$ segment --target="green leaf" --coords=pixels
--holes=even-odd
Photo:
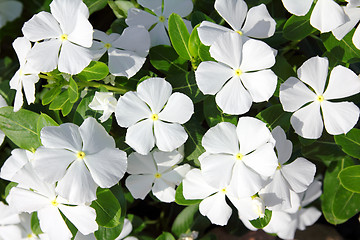
[[[324,216],[329,223],[334,224],[340,224],[346,222],[347,220],[358,212],[358,208],[360,205],[360,194],[354,193],[347,190],[341,185],[338,176],[341,170],[345,168],[354,165],[350,157],[344,157],[343,159],[337,162],[333,162],[326,171],[324,179],[323,193],[321,197],[321,206]]]
[[[183,185],[181,182],[180,185],[177,187],[175,197],[175,201],[177,204],[186,206],[191,205],[199,204],[202,200],[203,199],[193,200],[189,200],[184,198],[183,193]]]
[[[288,130],[290,126],[290,118],[292,114],[293,113],[283,111],[282,105],[281,104],[277,104],[269,107],[257,114],[256,117],[266,123],[267,123],[267,125],[270,129],[274,129],[276,126],[280,126],[285,130],[283,131],[288,131]]]
[[[271,219],[272,213],[272,211],[267,209],[265,209],[265,216],[262,218],[254,219],[256,220],[251,220],[250,222],[255,228],[260,229],[265,228],[263,227],[267,226]]]
[[[199,206],[197,205],[191,205],[187,207],[180,212],[174,221],[172,226],[171,231],[178,237],[183,233],[185,233],[191,230],[194,221],[194,217],[197,212],[198,212]]]
[[[131,8],[135,8],[135,5],[131,2],[127,0],[119,0],[115,1],[109,0],[108,3],[117,18],[126,18],[127,16],[128,10]]]
[[[358,129],[354,128],[345,135],[343,134],[334,136],[335,141],[341,148],[344,152],[353,157],[356,158],[360,159],[360,129]]]
[[[4,199],[6,199],[9,194],[9,193],[12,188],[17,186],[18,184],[19,183],[11,182],[8,184],[7,185],[4,192]]]
[[[11,104],[13,102],[15,95],[15,93],[16,91],[10,89],[10,85],[8,79],[7,81],[1,80],[1,76],[0,79],[0,95],[6,100],[7,104]],[[2,74],[0,75],[3,75],[3,71]]]
[[[237,117],[233,115],[229,115],[224,113],[217,107],[214,96],[208,96],[204,101],[204,109],[203,109],[206,122],[208,123],[209,127],[212,127],[216,125],[221,122],[229,122],[235,124],[233,125],[237,125],[238,117]]]
[[[40,227],[39,220],[37,214],[37,212],[33,212],[31,216],[31,229],[34,234],[38,235],[43,233]]]
[[[352,192],[360,193],[360,165],[358,165],[354,166],[348,167],[340,171],[339,175],[339,179],[342,186],[346,189]]]
[[[101,226],[99,226],[99,228],[94,234],[96,238],[96,239],[101,240],[115,240],[120,234],[123,227],[123,224],[119,224],[118,226],[112,228],[108,228]]]
[[[60,94],[61,95],[56,96],[49,106],[49,109],[52,110],[61,110],[63,115],[64,116],[68,115],[71,112],[73,104],[70,101],[69,94],[68,96],[68,91],[65,91]]]
[[[109,70],[106,64],[102,62],[96,61],[92,61],[82,72],[77,75],[78,78],[83,81],[101,80],[103,79],[109,74]]]
[[[185,131],[186,131],[188,135],[188,139],[186,142],[184,147],[185,151],[185,158],[190,161],[194,161],[196,165],[200,166],[200,164],[198,158],[201,154],[205,152],[205,150],[203,147],[201,142],[204,134],[205,134],[205,130],[204,127],[202,127],[200,122],[192,119],[184,125]]]
[[[42,105],[46,105],[52,102],[61,92],[62,87],[61,86],[57,86],[53,88],[52,88],[44,94],[43,98],[42,99]]]
[[[188,47],[188,44],[190,35],[186,26],[181,16],[175,13],[172,13],[169,18],[168,21],[168,27],[170,39],[173,46],[175,50],[178,54],[180,56],[187,60],[191,60],[191,56],[190,51]]]
[[[188,65],[188,61],[185,59],[179,56],[176,52],[171,46],[164,45],[160,45],[151,48],[149,53],[150,57],[150,63],[158,70],[166,74],[170,74],[183,73],[187,72]]]
[[[109,228],[115,227],[121,224],[121,207],[118,201],[111,191],[108,189],[104,189],[98,188],[96,193],[97,199],[92,202],[91,207],[95,209],[96,213],[96,222],[101,226]]]
[[[84,2],[87,6],[89,9],[89,13],[91,14],[95,12],[96,11],[97,11],[101,10],[107,6],[107,2],[109,1],[105,0],[84,0]]]
[[[199,24],[204,21],[207,21],[215,23],[214,22],[214,20],[210,18],[210,17],[203,13],[199,11],[193,11],[191,15],[191,25],[194,26],[195,26]]]
[[[202,62],[203,61],[215,61],[215,59],[211,57],[211,55],[209,51],[210,47],[211,46],[207,46],[201,43],[198,50],[198,54]]]
[[[199,26],[198,24],[193,30],[190,36],[188,44],[189,49],[190,53],[193,58],[197,58],[199,55],[199,48],[201,43],[198,34],[197,29]]]
[[[39,137],[39,141],[41,142],[40,137],[40,133],[43,127],[50,126],[58,126],[57,122],[56,122],[50,117],[47,114],[41,113],[38,119],[37,124],[37,132]]]
[[[354,29],[348,33],[343,39],[339,40],[338,40],[334,37],[332,33],[328,33],[324,34],[321,35],[321,39],[323,40],[323,43],[328,52],[340,61],[349,63],[358,62],[360,59],[360,50],[355,47],[352,41],[352,37],[355,31],[355,29]]]
[[[299,40],[303,39],[315,31],[317,31],[310,24],[310,16],[312,11],[311,10],[304,16],[298,16],[294,15],[289,18],[285,24],[283,30],[283,35],[286,39],[293,40]]]
[[[78,88],[77,84],[72,77],[70,77],[69,82],[69,86],[68,91],[69,99],[71,103],[75,103],[78,100],[79,96]]]
[[[171,75],[166,78],[166,79],[172,86],[174,91],[183,93],[189,97],[195,104],[201,101],[206,98],[205,97],[198,87],[196,83],[195,76],[194,72],[186,72],[184,73]]]
[[[286,81],[289,77],[293,76],[296,77],[296,73],[293,68],[289,63],[284,56],[280,55],[277,55],[275,64],[272,68],[272,69],[277,76],[278,77],[278,81],[276,90],[274,94],[275,96],[279,96],[279,89],[281,84]]]
[[[4,107],[0,109],[0,128],[10,140],[20,148],[26,149],[32,151],[38,148],[41,144],[39,139],[39,135],[37,129],[37,125],[39,114],[24,109],[20,109],[17,113],[13,111],[13,107]]]
[[[158,240],[175,240],[175,239],[172,234],[167,232],[163,232],[160,236],[155,239]]]

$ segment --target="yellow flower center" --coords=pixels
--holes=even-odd
[[[21,76],[25,75],[24,74],[22,69],[19,69],[19,75]]]
[[[84,152],[80,151],[76,154],[76,155],[78,159],[83,159],[84,158],[86,154]]]
[[[242,75],[243,71],[242,73],[242,70],[238,69],[235,70],[235,75],[238,76]]]
[[[28,233],[27,238],[31,239],[29,238],[33,238],[33,234],[29,234]]]
[[[238,33],[241,37],[243,34],[243,32],[239,30],[235,32]]]
[[[159,118],[157,114],[152,114],[151,117],[152,120],[155,121],[159,119],[157,118]]]
[[[241,153],[239,153],[235,155],[235,158],[238,160],[242,160],[243,156]]]
[[[155,178],[159,179],[160,177],[161,179],[161,174],[160,173],[156,173],[155,176]]]
[[[279,163],[277,167],[277,170],[280,170],[281,168],[282,167],[280,163]]]
[[[221,189],[221,192],[225,194],[227,193],[227,189],[226,188],[222,188],[224,189]]]
[[[159,16],[159,21],[161,22],[165,22],[165,17],[163,16]]]
[[[113,46],[109,43],[105,43],[107,44],[104,44],[104,47],[108,49]]]
[[[60,37],[61,41],[64,41],[68,39],[68,35],[66,34],[62,34]]]
[[[320,102],[324,101],[324,97],[322,95],[318,95],[316,100]]]
[[[55,199],[51,201],[51,204],[56,207],[60,204],[55,200],[57,199]]]

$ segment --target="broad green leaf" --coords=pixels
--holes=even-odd
[[[74,103],[78,100],[79,96],[78,88],[77,84],[72,77],[70,77],[69,82],[68,93],[70,102],[73,103]]]
[[[191,56],[190,51],[188,47],[188,44],[190,35],[186,26],[181,16],[175,13],[172,13],[169,18],[168,21],[168,27],[170,39],[173,46],[178,55],[187,60],[191,60]]]
[[[163,232],[160,236],[155,239],[157,240],[176,240],[171,233],[165,232]]]
[[[109,228],[115,227],[121,224],[121,207],[118,201],[111,191],[108,189],[104,189],[98,188],[96,193],[97,199],[92,202],[91,207],[95,209],[96,213],[96,222],[101,226]]]
[[[343,39],[339,40],[338,40],[334,37],[332,33],[330,33],[322,34],[321,38],[323,41],[323,43],[328,52],[329,52],[336,58],[342,62],[352,63],[354,62],[358,62],[360,59],[360,50],[355,47],[352,41],[352,37],[355,31],[355,29],[354,29],[348,33]]]
[[[270,222],[272,214],[272,211],[267,209],[265,209],[265,216],[263,218],[259,218],[254,220],[251,220],[250,223],[256,228],[261,229],[268,225],[269,221]]]
[[[203,199],[193,200],[189,200],[184,198],[183,193],[183,185],[181,182],[180,185],[177,187],[175,197],[175,202],[180,205],[185,205],[183,206],[199,204],[202,200]]]
[[[360,159],[360,129],[353,128],[353,129],[346,134],[345,135],[343,134],[334,136],[335,141],[341,148],[344,152],[353,157],[356,158]]]
[[[183,93],[189,97],[195,103],[202,101],[205,97],[198,87],[196,83],[195,76],[194,72],[187,72],[185,73],[181,73],[168,76],[166,79],[172,86],[174,91]]]
[[[9,81],[0,80],[0,94],[6,101],[8,105],[12,103],[14,99],[16,91],[12,90],[10,90],[10,86]],[[3,73],[2,74],[3,76]]]
[[[57,122],[56,122],[50,117],[47,114],[41,113],[38,119],[37,124],[37,132],[39,137],[39,141],[41,142],[40,137],[40,133],[43,127],[50,126],[58,126]]]
[[[63,92],[57,96],[55,98],[51,103],[49,106],[49,109],[52,110],[61,110],[63,115],[64,116],[68,115],[71,112],[73,105],[70,101],[69,94],[68,96],[68,91],[65,91]]]
[[[137,216],[132,214],[128,214],[127,217],[128,220],[131,221],[133,228],[133,229],[132,233],[134,234],[142,232],[142,231],[146,226],[146,222],[144,222],[141,218]]]
[[[222,112],[217,106],[215,101],[215,97],[211,96],[208,96],[204,101],[204,109],[203,109],[206,122],[208,123],[209,127],[212,127],[216,125],[221,122],[229,122],[235,124],[233,125],[237,125],[238,117],[233,115],[229,115]]]
[[[44,95],[42,99],[42,105],[46,105],[50,103],[61,93],[61,88],[63,87],[59,86],[55,86],[57,87],[52,88],[44,94]]]
[[[126,23],[124,18],[119,18],[117,19],[111,24],[110,28],[113,33],[123,34],[121,33],[125,30],[124,29],[128,27],[128,25]]]
[[[106,64],[102,62],[96,61],[92,61],[82,72],[77,75],[78,78],[83,81],[101,80],[103,79],[109,74],[109,70]]]
[[[210,46],[207,46],[201,43],[199,46],[198,52],[199,58],[200,56],[201,61],[215,61],[215,59],[211,57],[210,52],[209,53]]]
[[[98,11],[106,7],[108,2],[108,0],[84,0],[84,2],[87,6],[89,10],[90,15],[91,14],[96,11]]]
[[[150,57],[150,63],[158,70],[166,74],[186,73],[188,68],[188,61],[185,59],[179,56],[176,52],[171,46],[164,45],[160,45],[152,48],[151,47],[149,55]]]
[[[294,15],[289,18],[285,24],[283,30],[283,35],[286,39],[293,40],[300,40],[306,37],[315,31],[317,31],[310,24],[310,16],[312,11],[310,11],[304,16],[298,16]]]
[[[284,56],[280,55],[277,55],[276,58],[276,62],[272,69],[277,76],[278,78],[277,86],[276,90],[274,94],[275,96],[279,96],[279,89],[281,84],[286,81],[289,77],[293,76],[296,77],[296,74],[293,68],[289,63]]]
[[[13,112],[13,107],[4,107],[0,109],[0,128],[10,140],[20,148],[25,149],[32,151],[36,149],[41,145],[37,129],[37,125],[39,114],[33,112],[25,109],[21,109],[17,112]]]
[[[127,207],[127,203],[125,197],[124,191],[120,183],[119,183],[109,189],[111,190],[111,191],[117,199],[121,207],[121,215],[124,216],[126,215]]]
[[[194,221],[194,217],[195,215],[198,211],[199,206],[197,205],[190,205],[181,211],[177,216],[173,223],[171,230],[178,238],[182,233],[185,233],[191,230]]]
[[[332,224],[340,224],[346,222],[347,220],[358,212],[358,208],[360,205],[360,194],[358,194],[348,191],[344,188],[342,186],[338,177],[340,171],[345,168],[353,165],[353,161],[348,157],[344,157],[342,160],[332,163],[326,171],[324,179],[323,188],[323,193],[321,197],[322,207],[322,211],[327,221]]]
[[[99,226],[99,228],[94,234],[97,240],[115,240],[120,234],[123,227],[123,224],[119,224],[118,226],[112,228],[102,227],[104,226]]]
[[[277,126],[281,126],[287,132],[290,126],[290,118],[292,114],[293,113],[283,111],[282,105],[281,104],[277,104],[269,107],[257,114],[256,117],[266,123],[267,123],[267,125],[270,129],[274,129]]]
[[[192,57],[193,58],[197,58],[199,55],[199,48],[201,43],[198,35],[197,28],[200,26],[198,25],[196,26],[195,26],[190,36],[188,44],[189,50]]]
[[[126,18],[127,16],[128,10],[131,8],[135,8],[135,5],[131,2],[127,0],[128,1],[123,0],[119,0],[115,1],[109,0],[108,3],[109,5],[112,9],[114,13],[117,18]]]
[[[33,212],[31,216],[31,229],[34,234],[38,235],[42,233],[43,233],[40,227],[39,218],[38,220],[37,212]]]
[[[205,133],[205,129],[201,125],[199,121],[195,120],[191,120],[185,124],[184,125],[185,131],[186,131],[188,135],[188,139],[186,142],[184,147],[185,151],[185,157],[187,160],[194,161],[195,164],[199,166],[200,164],[198,160],[198,158],[201,154],[205,152],[205,150],[201,144],[202,138]]]
[[[214,22],[214,20],[213,20],[208,16],[202,12],[198,11],[193,11],[193,13],[191,15],[191,25],[194,26],[195,26],[199,24],[204,21]]]
[[[73,122],[78,125],[81,125],[86,118],[91,117],[98,119],[102,116],[102,111],[95,111],[91,109],[88,107],[94,96],[94,92],[91,92],[86,95],[81,101],[78,106],[74,114],[74,117]],[[110,115],[110,118],[106,121],[102,123],[100,123],[106,130],[108,132],[110,131],[112,124],[112,118]]]
[[[357,166],[351,166],[344,169],[340,171],[339,176],[340,182],[344,188],[352,192],[359,193],[360,193],[360,165],[355,165]]]

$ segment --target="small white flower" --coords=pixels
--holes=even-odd
[[[155,145],[162,151],[170,152],[184,144],[188,136],[182,124],[186,123],[191,117],[194,112],[194,107],[190,98],[184,94],[180,93],[172,93],[172,89],[171,84],[161,78],[150,78],[140,83],[137,87],[137,92],[128,92],[119,98],[115,114],[118,124],[122,127],[128,128],[125,142],[137,152],[144,155],[148,154]]]
[[[14,110],[15,112],[19,110],[23,104],[23,89],[25,94],[28,104],[34,103],[35,99],[35,83],[37,83],[39,79],[39,71],[35,70],[31,64],[28,60],[28,56],[31,49],[31,44],[29,40],[24,37],[19,37],[13,42],[13,46],[15,50],[19,60],[20,66],[19,70],[17,71],[10,81],[10,88],[16,90],[16,94],[14,104]]]
[[[198,30],[199,37],[202,43],[206,45],[212,45],[216,41],[218,37],[227,32],[236,32],[246,40],[250,37],[253,38],[267,38],[272,36],[275,32],[276,22],[270,15],[265,5],[261,4],[252,8],[248,11],[247,3],[243,0],[215,0],[215,8],[222,18],[229,24],[232,29],[227,28],[208,21],[203,21],[197,30]]]
[[[273,94],[276,88],[277,82],[277,76],[269,68],[275,64],[275,55],[273,50],[264,42],[257,40],[251,39],[244,42],[239,34],[229,32],[221,35],[210,48],[210,55],[219,62],[206,61],[200,63],[195,73],[197,85],[204,94],[216,95],[215,99],[218,106],[227,114],[244,114],[249,110],[253,102],[260,102],[267,101]]]
[[[12,21],[20,16],[23,8],[23,4],[22,3],[18,1],[8,0],[0,0],[0,28],[2,28],[7,22]]]
[[[343,10],[335,1],[331,0],[318,0],[315,5],[310,18],[310,24],[315,28],[321,31],[322,33],[331,31],[348,21],[348,17]],[[282,0],[285,8],[291,13],[298,16],[302,16],[306,15],[312,6],[313,0],[303,0],[299,1],[289,0]]]
[[[190,14],[193,8],[193,2],[190,0],[138,0],[137,2],[142,6],[151,10],[154,14],[154,15],[142,10],[135,8],[129,9],[127,19],[124,21],[130,26],[135,26],[140,25],[145,27],[149,31],[151,40],[151,46],[164,45],[170,45],[169,37],[168,37],[166,29],[168,28],[168,19],[171,13],[178,13],[181,17],[185,17]],[[190,33],[192,28],[190,21],[184,19],[184,21]]]
[[[66,123],[59,126],[44,127],[41,131],[40,136],[43,145],[37,149],[33,163],[35,169],[41,178],[50,183],[54,183],[58,181],[56,188],[56,193],[72,202],[81,203],[90,202],[96,198],[96,190],[98,186],[105,188],[109,188],[118,183],[125,173],[127,165],[126,153],[116,148],[114,140],[95,119],[90,117],[85,120],[80,127],[72,123]]]
[[[28,59],[38,71],[47,72],[54,70],[57,66],[60,72],[72,74],[76,74],[82,71],[92,60],[91,52],[87,48],[91,47],[93,38],[93,30],[92,26],[88,20],[89,12],[85,4],[80,0],[54,0],[50,5],[51,14],[46,12],[41,12],[35,15],[28,21],[24,25],[22,29],[24,36],[33,42],[36,42],[29,54]]]
[[[110,73],[115,76],[124,76],[129,78],[135,75],[143,65],[150,48],[150,37],[148,31],[142,26],[132,26],[125,28],[122,34],[113,33],[109,35],[98,30],[94,30],[94,40],[91,49],[94,53],[94,59],[98,60],[107,50],[109,59],[108,65]]]
[[[299,79],[291,77],[280,86],[280,101],[285,111],[290,112],[294,112],[290,120],[295,132],[304,138],[315,139],[319,138],[322,134],[324,124],[327,132],[332,135],[336,135],[346,133],[352,129],[358,121],[359,115],[359,109],[353,102],[331,102],[327,100],[339,99],[354,95],[360,92],[360,80],[356,74],[349,69],[339,65],[333,68],[331,72],[326,90],[325,87],[328,74],[328,59],[320,57],[312,57],[304,63],[298,70],[298,75]],[[310,90],[308,84],[314,91]]]
[[[105,122],[111,115],[115,110],[116,109],[117,101],[115,97],[113,97],[113,93],[109,92],[95,92],[95,95],[92,101],[89,105],[90,108],[96,111],[103,111],[103,115],[99,118],[101,122]]]
[[[144,199],[150,191],[162,202],[173,202],[175,199],[175,186],[179,184],[191,167],[187,164],[180,166],[176,166],[183,158],[183,156],[175,150],[171,152],[166,152],[154,151],[145,156],[135,152],[129,155],[128,173],[131,174],[126,180],[125,184],[134,198]]]

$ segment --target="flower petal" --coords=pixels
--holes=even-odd
[[[125,139],[125,142],[137,152],[144,155],[148,154],[155,144],[155,139],[153,131],[153,121],[149,119],[146,119],[128,128]]]
[[[239,119],[236,131],[240,144],[240,153],[244,155],[249,153],[255,150],[270,141],[272,136],[269,130],[264,122],[255,118],[249,117],[241,117]]]
[[[217,189],[209,185],[205,180],[201,173],[200,169],[194,168],[187,173],[183,181],[183,194],[186,200],[187,199],[203,199],[214,193],[218,191]]]
[[[205,94],[215,95],[220,90],[227,80],[229,80],[234,74],[234,70],[224,64],[210,61],[206,61],[200,63],[195,73],[196,81],[198,86],[201,91]]]
[[[53,126],[45,127],[41,130],[40,135],[41,141],[43,145],[47,148],[63,149],[67,149],[76,152],[82,150],[82,140],[80,134],[78,130],[78,126],[72,123],[66,123],[59,126]]]
[[[299,79],[310,86],[314,89],[317,95],[321,95],[324,93],[324,89],[327,77],[329,64],[328,59],[324,57],[320,57],[316,56],[311,58],[304,62],[297,72]],[[328,17],[328,13],[326,13],[327,15]]]
[[[300,1],[294,0],[282,0],[283,4],[287,11],[295,15],[300,16],[304,16],[309,11],[312,4],[313,0],[304,0]]]
[[[32,65],[35,70],[43,72],[49,72],[53,70],[57,67],[58,63],[58,56],[61,43],[62,42],[57,39],[51,39],[51,40],[38,43],[35,43],[35,44],[29,53],[28,52],[27,59],[28,63]]]
[[[30,213],[37,211],[51,205],[51,200],[50,200],[46,197],[33,191],[16,187],[12,187],[14,188],[11,188],[10,192],[6,200],[9,204],[9,205],[13,207],[18,211]]]
[[[62,31],[57,21],[54,17],[54,16],[47,12],[41,12],[39,13],[34,15],[31,19],[24,23],[22,30],[23,33],[26,38],[33,42],[35,42],[46,39],[57,38],[61,36],[62,35]]]
[[[25,94],[27,101],[28,104],[34,103],[35,101],[35,82],[36,84],[39,80],[39,76],[36,74],[33,74],[29,75],[24,75],[23,78],[23,86]]]
[[[151,41],[151,47],[159,45],[171,45],[170,42],[166,29],[164,23],[158,22],[153,29],[149,32]]]
[[[263,70],[255,72],[247,73],[243,73],[240,78],[241,78],[243,84],[250,94],[252,98],[253,102],[259,102],[268,101],[273,94],[274,94],[277,84],[277,77],[272,70],[266,69],[267,70]]]
[[[144,26],[147,30],[158,21],[158,18],[155,16],[149,13],[139,9],[135,8],[130,8],[128,11],[128,16],[125,21],[128,26],[136,26],[141,25],[139,26]],[[146,2],[152,3],[152,1],[148,1]]]
[[[205,21],[203,21],[197,29],[199,37],[201,41],[204,45],[208,46],[212,45],[217,38],[224,33],[227,32],[231,31],[231,30],[227,28],[217,24],[211,22]]]
[[[232,210],[228,205],[225,200],[225,196],[226,195],[221,192],[219,192],[205,199],[200,203],[199,208],[200,213],[205,216],[209,218],[210,221],[214,224],[223,226],[226,225],[232,213]]]
[[[222,18],[224,18],[229,25],[235,30],[240,30],[244,22],[248,9],[247,5],[245,1],[239,0],[241,1],[235,0],[216,0],[214,6],[215,8]]]
[[[217,94],[215,98],[217,105],[221,108],[224,113],[235,115],[243,114],[249,111],[252,104],[252,100],[251,96],[248,91],[244,88],[239,77],[233,76],[235,77],[231,78]]]
[[[183,124],[190,120],[190,119],[194,112],[194,107],[193,103],[189,97],[184,94],[176,92],[171,95],[164,108],[159,114],[159,119],[168,122],[172,122],[176,123]]]
[[[162,177],[164,180],[164,181],[175,184],[175,185],[179,185],[184,178],[186,174],[190,171],[191,167],[189,164],[185,164],[180,166],[179,166],[170,171],[163,174]]]
[[[354,103],[350,102],[337,102],[335,103],[327,101],[323,101],[321,107],[323,115],[325,128],[328,133],[332,135],[345,134],[353,128],[356,124],[359,118],[359,109]]]
[[[12,44],[13,47],[16,53],[19,60],[20,66],[26,65],[25,64],[27,55],[31,49],[31,47],[32,47],[30,42],[27,38],[23,37],[17,37]]]
[[[162,151],[166,151],[167,152],[172,151],[180,146],[185,143],[188,137],[188,135],[185,130],[180,124],[176,123],[167,123],[160,120],[158,120],[154,122],[154,133],[157,147]]]
[[[272,67],[275,63],[275,55],[273,49],[265,43],[259,40],[249,39],[244,43],[242,51],[242,59],[241,63],[240,68],[243,72],[247,72],[260,70],[265,69]]]
[[[290,159],[292,152],[293,146],[291,141],[289,140],[287,140],[285,132],[280,126],[276,126],[271,133],[276,142],[275,147],[277,152],[278,160],[281,165],[288,161]]]
[[[260,4],[260,5],[253,7],[248,11],[245,23],[242,30],[245,35],[255,38],[268,38],[274,35],[276,26],[276,22],[270,15],[265,5],[264,4]]]
[[[334,67],[330,74],[329,83],[323,95],[326,100],[344,98],[344,97],[348,97],[356,94],[360,92],[360,80],[358,76],[351,70],[347,68],[340,65]]]
[[[68,240],[72,238],[72,234],[61,215],[57,207],[49,206],[49,207],[42,209],[38,212],[38,216],[40,224],[41,230],[48,234],[49,238],[49,239],[60,240]]]
[[[115,76],[124,76],[128,78],[132,77],[133,76],[140,70],[144,63],[146,59],[145,57],[140,56],[136,53],[132,51],[126,51],[113,48],[109,51],[108,55],[109,57],[109,62],[108,64],[110,73]]]
[[[278,161],[275,153],[273,144],[269,143],[266,143],[255,150],[249,154],[243,157],[243,161],[247,166],[251,168],[262,176],[269,177],[273,175],[278,165]]]
[[[314,101],[316,98],[316,94],[309,89],[305,84],[296,78],[294,77],[289,77],[280,87],[280,94],[279,92],[280,101],[282,105],[284,110],[288,112],[292,112],[296,111],[301,107],[307,103],[310,102]]]
[[[346,35],[354,28],[359,21],[360,19],[360,10],[359,8],[346,6],[347,7],[343,7],[343,9],[346,14],[349,18],[350,20],[336,28],[337,29],[332,30],[332,34],[334,35],[337,40],[341,40]]]
[[[322,133],[323,129],[323,123],[320,111],[320,102],[316,101],[307,106],[304,107],[296,111],[291,117],[290,122],[296,133],[304,138],[312,139],[316,139],[320,137]]]
[[[24,165],[28,163],[29,161],[26,151],[27,150],[17,148],[11,151],[11,155],[3,164],[1,168],[0,176],[1,178],[9,181],[13,181],[12,179],[19,170],[24,167]]]
[[[81,14],[77,14],[77,18],[76,23],[73,30],[68,36],[68,40],[74,43],[87,48],[90,48],[92,44],[93,38],[93,28],[91,24],[85,16]],[[74,23],[71,24],[74,25]]]
[[[136,152],[134,152],[129,155],[128,160],[128,165],[127,172],[130,174],[149,174],[154,175],[157,171],[156,165],[152,155],[154,153],[151,153],[147,155],[142,155]]]
[[[300,209],[299,216],[298,230],[305,230],[306,226],[310,226],[314,224],[320,217],[322,214],[319,210],[314,207],[309,207],[311,208],[306,208]]]
[[[208,153],[227,153],[232,155],[236,155],[239,151],[239,144],[238,139],[236,133],[236,128],[233,124],[226,122],[222,122],[209,129],[204,135],[202,140],[202,144]]]
[[[314,180],[309,186],[305,193],[303,198],[301,204],[303,207],[306,206],[321,196],[322,192],[321,187],[322,189],[322,183],[318,180]]]
[[[165,0],[164,3],[164,9],[163,14],[165,17],[169,17],[171,13],[176,13],[182,17],[185,17],[191,13],[193,9],[193,2],[190,0],[181,0],[183,1],[175,0]]]
[[[126,187],[127,187],[131,194],[135,199],[139,199],[139,198],[143,200],[150,191],[152,187],[155,178],[154,175],[132,175],[128,176],[125,182]]]
[[[154,0],[150,1],[146,0],[138,0],[138,3],[142,6],[151,10],[157,15],[159,15],[161,13],[162,7],[162,0]]]
[[[175,184],[170,183],[166,182],[160,178],[161,179],[155,179],[154,185],[152,189],[153,194],[161,201],[163,202],[167,202],[167,203],[175,201]]]
[[[360,29],[358,26],[355,31],[353,36],[352,41],[356,48],[360,49]]]
[[[55,18],[60,24],[61,28],[65,34],[70,34],[76,27],[77,22],[78,18],[78,14],[84,17],[86,17],[79,11],[80,5],[83,2],[80,0],[53,0],[50,5],[50,9],[52,14]]]
[[[153,160],[154,159],[157,166],[157,169],[158,173],[164,173],[174,168],[175,165],[182,161],[183,157],[178,151],[175,150],[171,152],[154,151],[152,152],[153,156]]]
[[[56,189],[60,196],[68,200],[73,203],[81,203],[90,202],[96,199],[96,190],[98,186],[94,181],[89,171],[82,160],[75,160],[70,166],[67,170],[64,176],[58,183]]]
[[[63,41],[62,46],[59,57],[58,70],[62,72],[72,74],[72,75],[80,73],[83,69],[89,65],[92,60],[92,54],[90,50],[81,46],[74,44],[69,41]]]
[[[150,36],[147,30],[142,26],[132,26],[125,28],[123,32],[119,38],[113,42],[112,46],[116,48],[124,49],[125,50],[132,51],[136,52],[138,56],[144,57],[148,54],[150,46]]]

